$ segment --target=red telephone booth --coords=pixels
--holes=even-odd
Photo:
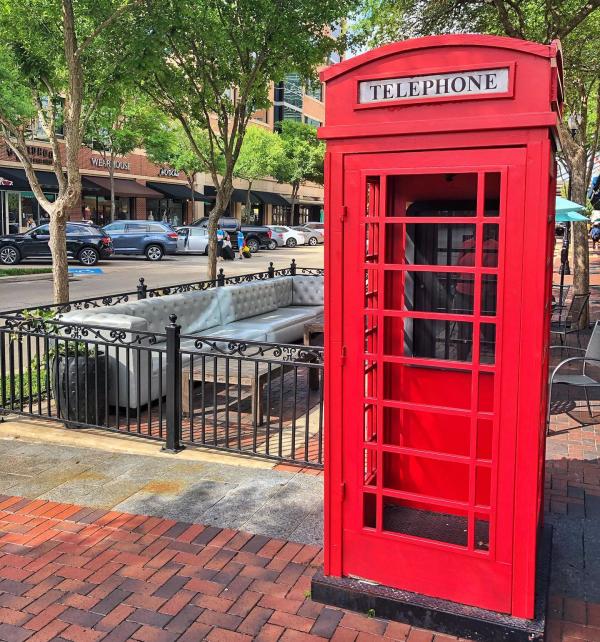
[[[524,618],[534,618],[536,554],[542,516],[548,342],[554,233],[555,131],[561,104],[561,57],[558,42],[548,46],[502,37],[474,35],[435,36],[392,44],[334,65],[322,73],[327,92],[326,123],[319,135],[326,140],[326,424],[325,577],[365,579],[389,587]]]

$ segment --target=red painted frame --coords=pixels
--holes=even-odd
[[[553,244],[554,128],[561,101],[560,45],[545,46],[505,38],[461,35],[426,38],[384,47],[332,67],[321,74],[327,85],[326,125],[319,133],[327,139],[325,200],[327,232],[326,256],[325,503],[325,573],[337,576],[347,575],[528,618],[533,616],[537,535],[542,513],[547,354],[552,264],[548,258]],[[404,310],[396,297],[390,309],[365,307],[362,283],[366,269],[378,279],[370,298],[384,300],[387,274],[395,274],[395,287],[404,291],[407,273],[457,273],[475,277],[471,362],[449,361],[387,353],[382,320],[393,319],[389,332],[405,332],[410,319],[438,319],[453,323],[467,319],[460,313]],[[455,72],[466,58],[472,69],[513,65],[512,96],[493,95],[412,105],[402,100],[403,110],[389,102],[356,109],[357,79],[390,77],[427,73],[437,62],[436,73]],[[361,257],[367,225],[376,230],[380,251],[385,252],[389,224],[391,244],[406,236],[406,224],[443,223],[475,225],[476,263],[472,266],[396,264]],[[397,176],[468,173],[477,176],[477,208],[476,217],[388,217],[388,185],[402,185]],[[412,508],[437,506],[446,511],[464,511],[467,515],[467,545],[463,546],[383,529],[383,496],[400,501],[416,501]],[[390,436],[411,423],[405,413],[428,418],[419,435],[441,439],[439,417],[442,412],[451,431],[469,422],[467,455],[384,442],[384,427]],[[436,382],[440,393],[470,376],[470,404],[464,407],[382,398],[406,371],[412,375],[400,379],[404,391],[420,378]],[[432,487],[446,466],[468,466],[467,500],[417,495],[397,485],[399,479]],[[500,219],[483,217],[484,175],[497,172],[501,177]],[[491,268],[482,263],[483,225],[500,222],[499,265]],[[479,323],[496,323],[496,364],[478,364]],[[480,313],[481,275],[498,275],[498,307],[494,317]],[[493,449],[490,461],[478,459],[476,438],[480,417],[494,418]],[[365,317],[379,322],[379,330],[369,330],[367,359],[376,375],[366,377],[376,387],[366,399],[375,409],[365,421]],[[494,378],[495,405],[484,411],[478,404],[478,377]],[[379,217],[365,216],[367,179],[377,177]],[[475,547],[475,517],[489,516],[489,551]],[[489,470],[489,509],[479,504],[479,469]],[[434,462],[429,477],[405,462],[416,455]],[[462,485],[460,474],[446,483],[448,493]],[[370,498],[363,517],[364,494],[375,497],[373,522]],[[448,68],[439,68],[439,54],[443,53]],[[404,415],[384,414],[386,408],[395,408]],[[372,476],[362,479],[366,463]],[[384,364],[394,367],[384,375]],[[374,424],[380,430],[373,440]]]

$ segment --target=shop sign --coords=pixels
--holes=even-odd
[[[130,171],[130,162],[123,160],[115,160],[113,164],[110,159],[105,159],[101,157],[91,157],[90,161],[92,166],[102,168],[110,168],[114,165],[114,169],[123,170]]]
[[[179,177],[180,173],[179,171],[171,168],[161,167],[159,170],[159,176],[178,177]]]
[[[418,99],[422,101],[427,99],[463,97],[476,95],[499,94],[506,94],[509,89],[509,68],[468,71],[372,80],[359,81],[359,103],[364,104],[379,102],[413,100]]]
[[[46,147],[41,146],[27,145],[27,153],[32,163],[51,165],[53,162],[53,153],[51,149]],[[6,147],[8,158],[18,158],[11,147],[7,145]]]
[[[9,187],[13,186],[13,181],[2,177],[0,177],[0,187]]]

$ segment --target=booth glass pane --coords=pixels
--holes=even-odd
[[[467,416],[463,416],[417,410],[384,407],[383,412],[384,434],[384,444],[387,445],[453,455],[470,456],[470,440],[471,418]]]
[[[404,306],[405,310],[412,311],[458,314],[473,315],[473,297],[463,295],[460,290],[471,286],[473,276],[456,273],[417,272],[405,271]]]
[[[482,262],[484,267],[498,267],[499,235],[499,224],[486,224],[483,225],[483,253]]]
[[[377,363],[372,361],[364,360],[364,396],[368,398],[377,398]]]
[[[414,217],[455,217],[476,216],[477,185],[478,177],[476,173],[454,173],[432,174],[419,174],[403,175],[388,177],[386,216],[391,217],[407,216]]]
[[[478,419],[477,422],[477,442],[476,455],[478,459],[488,460],[492,459],[493,427],[493,420]]]
[[[372,449],[364,449],[364,462],[363,481],[364,485],[376,487],[377,483],[377,452]]]
[[[364,257],[366,263],[378,263],[379,259],[379,225],[376,223],[365,223],[365,240]]]
[[[435,506],[428,507],[421,502],[412,502],[408,500],[398,500],[393,498],[383,497],[383,530],[387,531],[431,540],[466,547],[468,542],[467,534],[468,530],[468,521],[466,512],[460,511],[450,514]]]
[[[364,307],[368,309],[374,309],[378,308],[379,300],[379,289],[378,291],[379,277],[377,269],[367,269],[364,273],[364,278],[365,298]]]
[[[376,505],[377,503],[375,494],[367,493],[363,493],[363,526],[367,528],[376,528]]]
[[[470,362],[472,357],[472,348],[473,326],[471,322],[465,322],[425,319],[406,319],[406,331],[404,339],[404,356],[464,362]]]
[[[459,502],[469,502],[469,464],[422,456],[384,452],[383,457],[383,485],[385,489],[412,493],[428,498]]]
[[[475,254],[475,224],[423,223],[406,225],[406,250],[402,253],[401,238],[403,224],[387,224],[386,231],[386,263],[402,263],[418,265],[434,265],[447,266],[452,265],[473,266]]]
[[[472,394],[472,374],[469,369],[457,370],[451,368],[431,367],[393,363],[384,363],[383,382],[385,400],[403,402],[428,406],[444,407],[453,409],[470,410]]]
[[[486,323],[482,323],[480,327],[480,363],[493,365],[495,362],[496,334],[496,328],[495,324]]]
[[[489,551],[490,539],[489,516],[476,514],[475,517],[475,532],[474,545],[476,550],[485,551]]]
[[[489,217],[495,217],[499,216],[499,208],[501,184],[501,175],[497,172],[489,172],[485,174],[484,190],[485,198],[485,203],[484,216]]]
[[[497,284],[498,280],[496,275],[486,274],[481,275],[481,315],[486,316],[495,316],[497,309]]]
[[[375,405],[371,403],[366,403],[364,406],[363,416],[364,414],[364,439],[365,443],[377,443],[377,410]]]
[[[476,478],[475,501],[475,505],[482,507],[490,507],[491,480],[491,471],[490,467],[484,466],[476,466]]]
[[[376,353],[378,348],[378,322],[377,317],[367,314],[369,315],[365,315],[364,340],[364,352],[372,355]]]
[[[379,201],[380,191],[380,178],[378,177],[371,177],[367,178],[366,202],[365,209],[365,217],[374,217],[379,216],[379,211],[380,205]]]

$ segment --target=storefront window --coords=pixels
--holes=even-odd
[[[272,214],[272,219],[271,223],[274,225],[287,225],[291,224],[290,217],[291,219],[291,209],[292,208],[278,205],[273,207]]]
[[[183,224],[184,220],[183,214],[185,205],[184,201],[164,198],[165,199],[146,199],[146,216],[148,220],[155,220],[169,223],[174,226],[178,226]]]

